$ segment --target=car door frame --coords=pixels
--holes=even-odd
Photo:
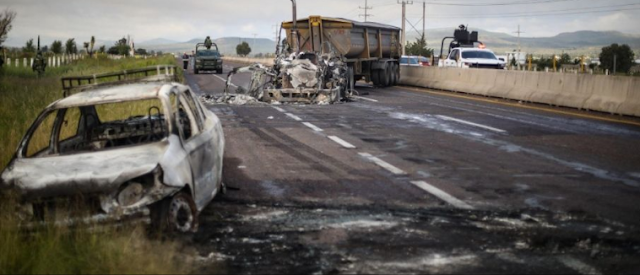
[[[211,156],[215,153],[210,145],[211,133],[205,130],[201,110],[192,110],[191,105],[187,102],[189,95],[185,94],[185,90],[180,90],[177,94],[178,98],[177,104],[181,104],[187,113],[191,123],[192,135],[185,140],[183,128],[179,120],[179,109],[176,105],[176,124],[179,130],[181,142],[189,160],[191,169],[194,189],[194,200],[199,211],[201,211],[212,199],[218,188],[214,171],[214,158]]]

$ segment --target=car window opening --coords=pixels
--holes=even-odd
[[[58,118],[54,124],[49,117],[42,122],[30,138],[29,145],[24,156],[29,157],[38,157],[50,155],[56,152],[62,155],[66,155],[84,152],[92,152],[129,146],[151,143],[160,141],[167,137],[168,130],[161,102],[157,99],[93,105],[93,106],[58,109],[49,114],[57,114]],[[54,140],[50,137],[57,134]],[[52,146],[48,143],[55,142]]]

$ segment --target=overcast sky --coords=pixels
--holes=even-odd
[[[15,10],[18,14],[6,44],[20,47],[29,38],[35,38],[39,33],[47,45],[54,39],[62,40],[73,37],[79,42],[87,41],[92,34],[99,40],[113,41],[129,34],[137,43],[156,38],[164,38],[179,41],[184,41],[209,35],[213,38],[231,36],[274,38],[274,25],[291,18],[291,5],[289,0],[107,0],[1,0],[0,9],[9,8]],[[427,29],[453,28],[463,23],[471,28],[510,33],[515,32],[519,23],[524,36],[552,36],[562,32],[582,30],[614,30],[640,35],[640,0],[427,0]],[[365,0],[298,0],[298,18],[314,15],[341,17],[359,20],[358,15],[364,12],[357,8],[365,6]],[[401,7],[396,0],[368,0],[372,21],[401,26]],[[415,0],[413,5],[407,5],[408,20],[421,30],[422,1]]]

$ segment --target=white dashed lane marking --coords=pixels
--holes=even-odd
[[[484,125],[471,122],[446,116],[441,115],[437,115],[438,118],[448,121],[458,122],[459,123],[480,128],[500,133],[506,133],[507,131]]]
[[[304,125],[308,127],[317,132],[321,132],[324,131],[320,128],[308,122],[303,122]]]
[[[336,136],[328,136],[328,138],[339,144],[345,148],[349,149],[353,149],[357,148],[353,145]]]
[[[359,153],[359,155],[365,158],[383,168],[396,175],[404,175],[408,174],[404,171],[368,153]]]
[[[475,209],[472,206],[458,199],[439,189],[423,181],[412,181],[411,183],[427,192],[436,197],[442,200],[459,209],[471,210]]]
[[[275,109],[280,112],[285,113],[286,111],[284,109],[277,107],[272,107]]]
[[[285,115],[297,121],[301,121],[303,120],[299,117],[290,113],[285,113]]]

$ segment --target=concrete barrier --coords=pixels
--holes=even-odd
[[[617,77],[601,75],[514,71],[424,67],[402,67],[400,84],[405,85],[437,89],[530,102],[605,112],[613,114],[640,116],[640,77]]]

